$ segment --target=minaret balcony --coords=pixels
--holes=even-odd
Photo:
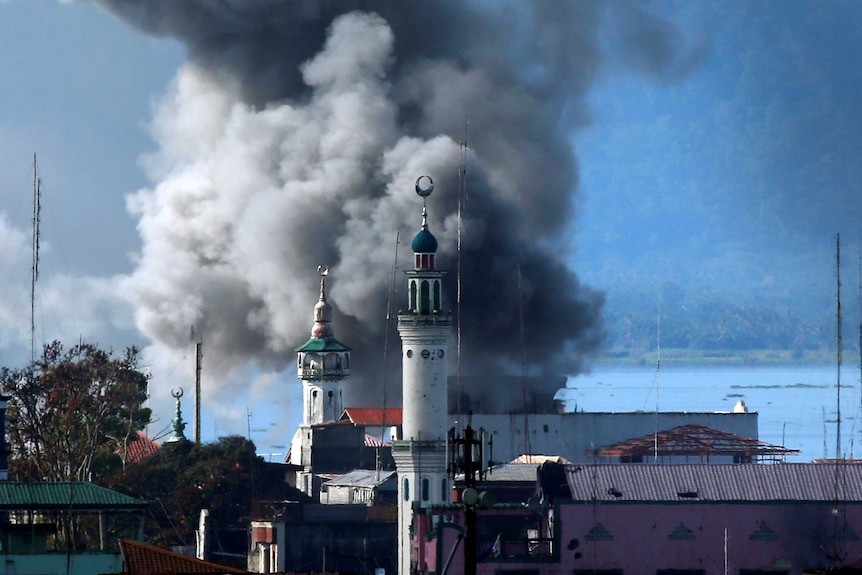
[[[408,326],[431,326],[450,327],[452,324],[452,317],[451,313],[441,314],[432,314],[428,315],[422,314],[406,314],[402,313],[397,316],[399,325]]]
[[[349,368],[325,367],[307,367],[298,370],[298,375],[300,379],[307,380],[338,379],[349,376],[350,372]]]

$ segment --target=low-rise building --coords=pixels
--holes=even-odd
[[[508,505],[478,510],[477,540],[483,559],[476,568],[479,574],[531,573],[542,575],[602,573],[606,575],[641,574],[645,573],[706,575],[715,573],[796,575],[862,563],[862,464],[839,462],[830,464],[794,463],[768,465],[746,464],[544,464],[539,470],[537,495],[525,506]],[[417,568],[440,574],[450,557],[449,573],[463,572],[465,557],[454,551],[464,534],[464,507],[452,505],[433,508],[417,518],[413,540]]]

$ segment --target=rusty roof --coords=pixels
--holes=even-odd
[[[628,457],[637,456],[660,457],[681,456],[706,457],[718,455],[748,457],[781,456],[800,453],[799,451],[736,435],[701,425],[690,424],[636,438],[626,440],[589,451],[591,455]]]
[[[825,464],[811,463],[749,464],[642,464],[614,464],[565,465],[564,470],[572,499],[577,501],[634,502],[718,502],[744,501],[748,502],[779,501],[832,502],[837,501],[862,503],[862,465],[855,463]]]
[[[120,545],[124,566],[123,573],[133,575],[165,575],[188,574],[239,574],[248,573],[248,571],[220,565],[157,547],[129,540],[121,540]]]
[[[350,407],[344,409],[339,421],[348,421],[357,425],[373,426],[392,425],[402,425],[403,410],[399,407],[382,408],[366,407]]]

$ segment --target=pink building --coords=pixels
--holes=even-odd
[[[762,575],[814,573],[825,569],[862,565],[862,465],[850,463],[792,464],[617,464],[575,465],[543,464],[538,470],[537,495],[525,506],[509,506],[478,510],[477,536],[481,559],[477,567],[478,575],[558,575],[603,574],[710,575],[715,574]],[[414,554],[427,572],[441,573],[451,555],[448,573],[464,573],[463,546],[458,546],[463,530],[463,509],[452,505],[437,507],[418,517],[414,530]]]

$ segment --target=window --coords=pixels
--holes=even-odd
[[[433,310],[440,310],[441,306],[440,285],[440,281],[435,281],[433,287],[433,304],[434,302]]]
[[[444,477],[441,483],[441,501],[445,503],[449,501],[449,488],[448,479]]]
[[[422,489],[422,501],[429,501],[430,492],[430,481],[427,477],[422,479],[421,487]]]
[[[410,310],[415,312],[417,309],[417,286],[415,281],[411,281],[409,289],[410,289]]]
[[[403,488],[404,500],[409,502],[410,498],[410,490],[409,479],[405,477],[403,480]]]
[[[430,288],[428,280],[423,280],[420,285],[420,308],[418,311],[419,314],[426,315],[430,313]]]

